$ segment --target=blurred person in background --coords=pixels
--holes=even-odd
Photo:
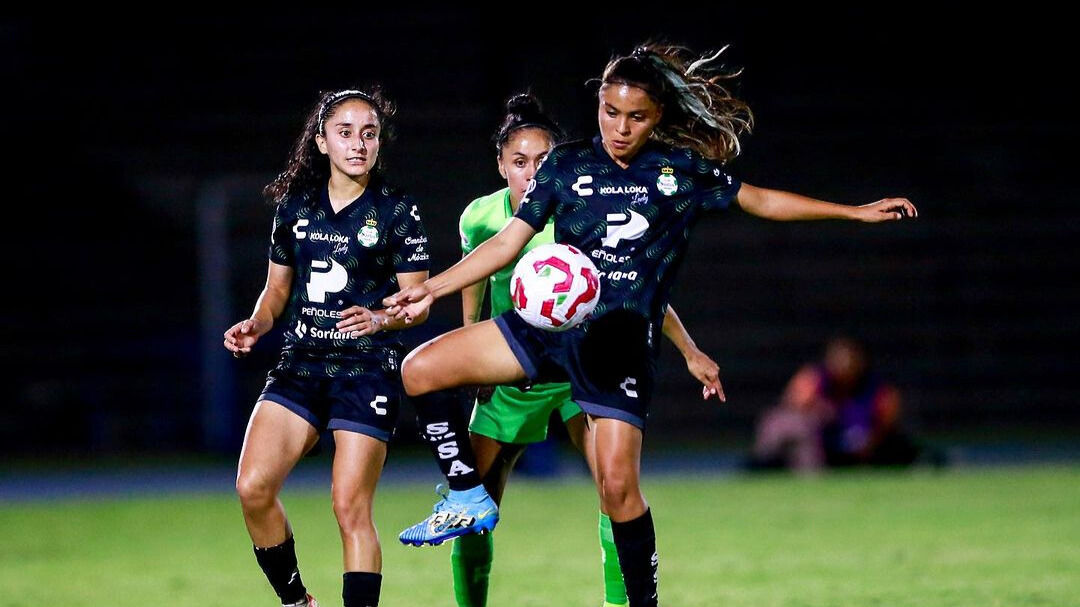
[[[804,472],[817,471],[827,467],[866,465],[904,466],[914,464],[920,451],[902,423],[902,400],[899,388],[872,370],[864,345],[849,336],[837,336],[827,341],[821,360],[805,364],[790,379],[777,406],[765,412],[758,421],[750,464],[751,469],[790,469]]]
[[[249,318],[232,326],[224,333],[224,346],[238,358],[247,355],[258,340],[277,324],[284,332],[284,346],[251,414],[238,465],[236,487],[257,562],[284,606],[318,607],[300,577],[292,529],[279,496],[287,476],[301,458],[312,450],[324,428],[332,431],[334,446],[331,497],[343,548],[343,598],[345,607],[375,607],[381,594],[382,551],[372,517],[374,495],[387,455],[387,444],[395,430],[402,393],[400,362],[404,349],[397,331],[411,325],[388,316],[380,307],[383,297],[428,278],[427,239],[417,206],[408,194],[386,182],[378,169],[382,145],[390,139],[394,107],[377,86],[369,90],[347,89],[323,93],[309,114],[284,171],[264,189],[264,196],[276,205],[266,283]]]

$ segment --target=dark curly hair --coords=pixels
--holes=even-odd
[[[285,169],[270,183],[263,188],[263,195],[270,203],[277,204],[296,194],[310,199],[329,180],[330,168],[328,159],[318,151],[315,135],[325,135],[324,129],[325,121],[333,115],[342,102],[353,99],[361,99],[372,105],[378,117],[380,129],[380,142],[384,145],[393,139],[393,125],[391,120],[396,112],[396,107],[385,95],[380,85],[373,85],[366,88],[352,88],[321,92],[318,100],[308,113],[303,130],[294,145]]]

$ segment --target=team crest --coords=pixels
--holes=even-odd
[[[379,236],[377,228],[377,221],[373,219],[366,220],[366,225],[359,230],[357,237],[360,243],[365,247],[371,248],[378,240]]]
[[[674,175],[674,169],[667,167],[661,168],[661,174],[658,178],[656,184],[659,191],[667,196],[673,195],[678,189],[678,183]]]

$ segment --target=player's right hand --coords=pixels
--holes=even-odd
[[[391,296],[384,298],[383,303],[386,313],[393,318],[403,320],[407,323],[420,316],[431,306],[435,299],[426,283],[422,282],[406,288]]]
[[[266,324],[254,318],[250,318],[235,324],[224,333],[224,347],[232,353],[234,357],[240,358],[250,353],[253,346],[258,340],[269,328],[262,325]]]

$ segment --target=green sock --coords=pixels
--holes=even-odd
[[[604,577],[605,597],[606,604],[617,605],[626,605],[628,601],[613,536],[611,525],[611,519],[601,511],[599,519],[599,533]]]
[[[454,539],[451,553],[454,589],[458,607],[486,607],[490,573],[493,559],[493,534],[470,534]]]

